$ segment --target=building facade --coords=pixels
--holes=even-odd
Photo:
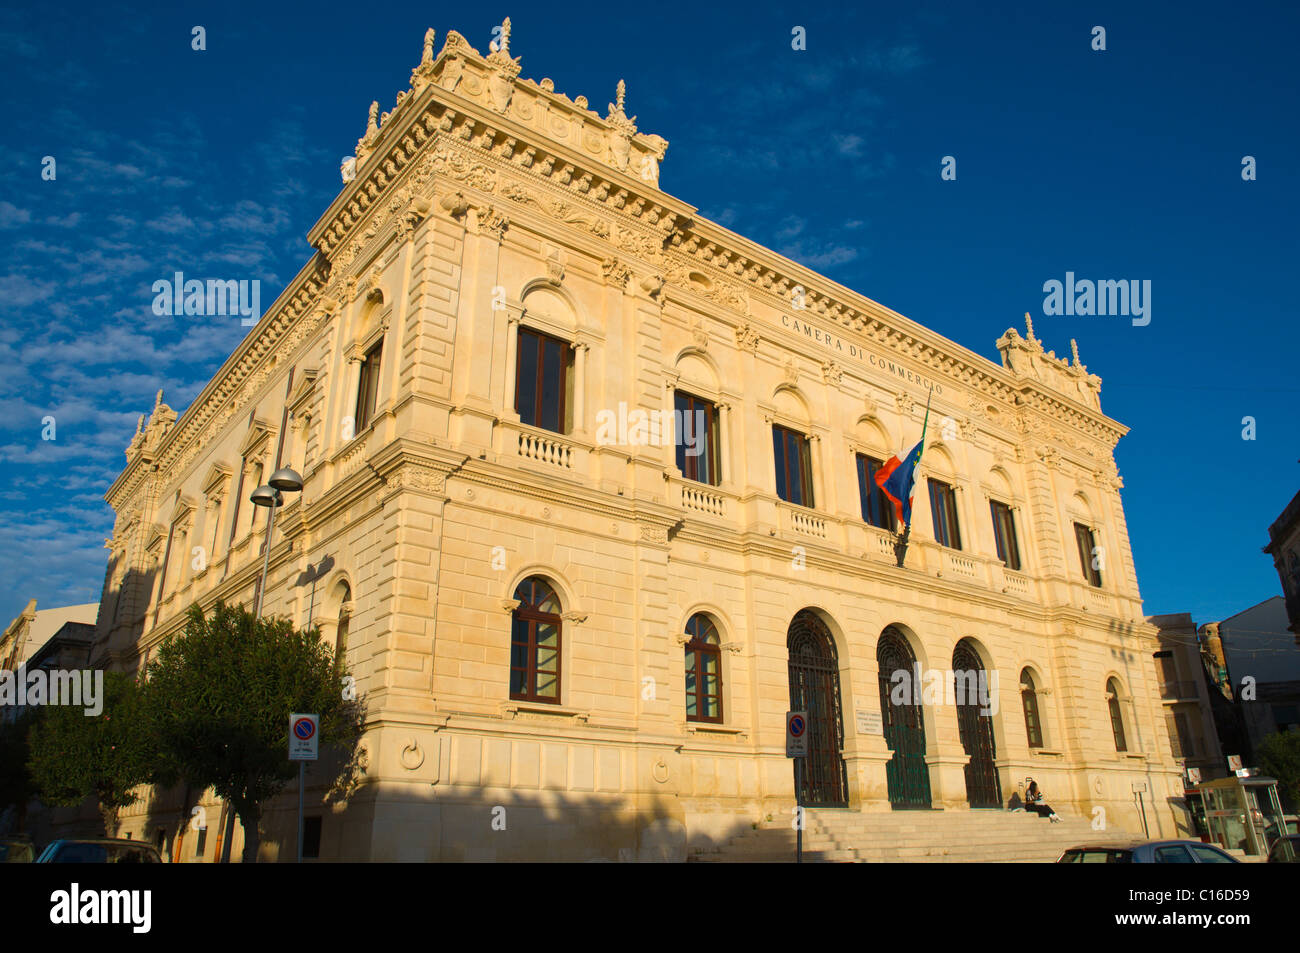
[[[1174,830],[1168,799],[1180,792],[1155,670],[1156,628],[1144,620],[1112,451],[1126,429],[1100,411],[1100,379],[1011,328],[999,339],[1000,365],[714,223],[658,187],[667,142],[638,131],[621,84],[605,115],[520,75],[506,22],[501,48],[484,57],[453,31],[435,56],[431,30],[408,89],[382,120],[375,104],[342,191],[308,235],[315,254],[181,418],[159,399],[106,498],[117,513],[94,652],[99,664],[137,670],[195,602],[252,601],[261,570],[267,517],[247,497],[279,465],[299,469],[306,484],[276,515],[264,611],[318,627],[343,655],[367,704],[366,780],[345,799],[321,808],[323,789],[309,787],[310,838],[322,860],[675,859],[795,805],[872,811],[1001,807],[1032,776],[1058,810],[1141,831],[1134,786],[1143,785],[1153,835]],[[905,565],[897,566],[893,517],[871,479],[877,467],[918,440],[928,399],[932,403]],[[292,856],[293,794],[265,814],[265,857]],[[785,755],[785,712],[808,711],[812,749],[800,776]],[[177,806],[160,793],[122,820],[136,837],[175,821]],[[986,690],[979,700],[952,689],[961,675]],[[920,690],[898,695],[909,672]]]
[[[1285,596],[1285,602],[1289,631],[1295,634],[1297,645],[1300,645],[1300,492],[1288,504],[1269,528],[1269,542],[1264,548],[1265,553],[1272,556]]]
[[[1184,771],[1195,768],[1204,782],[1226,776],[1226,763],[1219,744],[1210,697],[1211,688],[1205,670],[1196,625],[1188,612],[1148,617],[1147,621],[1158,629],[1159,650],[1156,655],[1161,697],[1165,712],[1166,726],[1174,759]]]
[[[1207,627],[1218,638],[1224,660],[1225,679],[1232,689],[1242,733],[1240,750],[1229,753],[1242,754],[1247,767],[1258,767],[1258,746],[1268,736],[1278,732],[1300,729],[1300,649],[1289,630],[1287,602],[1280,596],[1275,596]]]
[[[0,636],[0,670],[15,671],[45,646],[48,641],[68,623],[94,624],[100,603],[91,603],[38,610],[36,600],[31,598],[22,613],[10,622]]]

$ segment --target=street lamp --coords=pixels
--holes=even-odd
[[[303,487],[302,477],[293,469],[285,467],[277,470],[272,474],[267,485],[258,486],[250,496],[251,502],[258,506],[270,508],[265,546],[264,567],[256,607],[256,617],[260,620],[269,571],[269,562],[276,509],[284,503],[282,492],[300,492]]]

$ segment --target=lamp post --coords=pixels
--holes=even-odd
[[[303,487],[302,477],[293,469],[285,467],[274,471],[267,484],[258,487],[251,493],[250,500],[256,505],[270,508],[265,546],[264,566],[256,606],[256,617],[260,620],[269,571],[269,561],[273,537],[274,520],[276,509],[283,504],[283,492],[300,492]],[[297,861],[302,863],[305,783],[305,761],[299,761],[298,793],[299,797],[297,844]]]
[[[286,467],[277,470],[272,474],[267,484],[257,487],[250,496],[251,502],[258,506],[270,508],[265,546],[264,567],[256,607],[256,617],[260,620],[269,571],[269,561],[272,544],[275,512],[283,503],[283,492],[300,492],[303,487],[303,479],[296,471]]]

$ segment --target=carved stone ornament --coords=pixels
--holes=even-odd
[[[439,205],[454,218],[459,218],[465,215],[469,208],[469,204],[462,193],[458,192],[445,194],[439,201]]]
[[[437,493],[445,492],[445,474],[427,467],[416,466],[408,464],[399,470],[395,480],[389,480],[405,488]]]
[[[756,353],[761,338],[755,329],[747,322],[737,328],[735,333],[738,346],[753,353]]]
[[[498,241],[502,239],[509,223],[507,217],[491,206],[478,210],[477,217],[477,223],[480,233],[491,237]]]
[[[420,63],[412,72],[410,79],[410,83],[413,93],[417,94],[432,80],[434,60],[433,46],[436,34],[435,29],[429,28],[426,32],[424,38],[422,56]]]
[[[601,264],[602,273],[608,282],[619,288],[624,288],[631,276],[631,269],[617,258],[610,257],[603,260]]]
[[[565,274],[564,266],[560,260],[558,253],[553,251],[546,261],[547,273],[546,282],[555,287],[560,287],[563,281]]]
[[[403,767],[409,770],[416,770],[424,763],[424,752],[416,739],[412,738],[402,748],[399,756]]]
[[[668,542],[668,532],[667,527],[646,523],[640,524],[640,537],[650,542],[665,544]]]
[[[519,58],[511,58],[509,47],[511,22],[508,16],[503,22],[499,41],[486,60],[493,70],[487,81],[491,107],[499,112],[505,113],[512,99],[515,81],[521,69]]]
[[[830,386],[837,387],[841,384],[843,376],[843,370],[838,363],[831,361],[827,361],[822,364],[821,370],[824,382]]]

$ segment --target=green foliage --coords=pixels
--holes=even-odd
[[[1300,731],[1292,731],[1270,734],[1260,744],[1257,752],[1261,767],[1265,774],[1277,779],[1279,783],[1279,792],[1284,794],[1293,806],[1300,805]]]
[[[152,733],[163,753],[175,762],[181,775],[194,789],[212,788],[236,808],[255,853],[257,820],[261,803],[279,793],[298,771],[287,755],[290,712],[318,713],[321,717],[320,744],[348,750],[360,736],[361,713],[357,702],[343,700],[342,671],[336,666],[332,650],[321,642],[317,630],[297,631],[287,619],[259,619],[241,607],[218,603],[206,617],[196,605],[190,608],[184,631],[163,643],[148,671],[148,711]]]
[[[118,809],[136,802],[132,789],[141,784],[166,780],[161,759],[151,743],[144,714],[142,689],[131,675],[119,672],[104,672],[104,707],[100,716],[87,716],[79,706],[48,706],[40,709],[28,735],[29,756],[28,769],[40,800],[48,805],[75,807],[91,796],[97,799],[108,829]]]
[[[10,807],[16,807],[20,816],[27,802],[36,796],[36,788],[28,767],[30,756],[29,733],[38,713],[38,709],[28,708],[17,720],[0,722],[0,813]]]

